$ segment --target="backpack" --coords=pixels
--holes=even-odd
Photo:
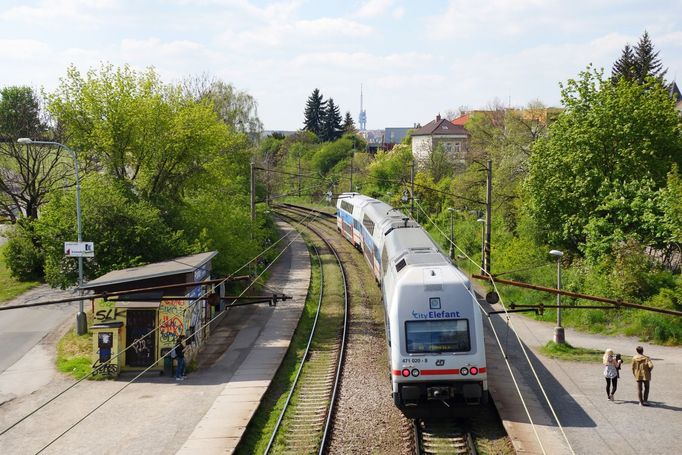
[[[174,359],[177,357],[176,349],[174,347],[170,352],[170,356],[173,360]]]

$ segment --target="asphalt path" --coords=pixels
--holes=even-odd
[[[33,368],[43,369],[49,366],[50,358],[45,356],[39,343],[49,334],[72,318],[75,325],[75,317],[78,307],[78,302],[64,304],[0,311],[0,404],[8,400],[34,391],[31,386],[24,381],[9,380],[11,375],[18,374],[14,367],[18,361],[27,357],[25,361],[31,363]],[[59,299],[74,295],[69,291],[55,290],[46,285],[41,285],[2,305],[18,305],[52,299]]]
[[[546,358],[538,349],[553,337],[554,324],[538,321],[519,315],[510,315],[510,326],[507,332],[506,317],[496,318],[503,344],[509,348],[509,359],[517,373],[530,385],[526,399],[538,403],[545,408],[547,418],[535,423],[545,429],[555,431],[554,438],[564,439],[524,355],[520,351],[512,327],[516,330],[528,352],[531,361],[565,432],[572,450],[577,454],[681,454],[679,432],[682,427],[682,390],[679,386],[682,375],[682,348],[649,344],[634,337],[597,335],[566,329],[566,341],[573,346],[603,350],[610,348],[619,353],[630,356],[634,355],[636,346],[643,345],[645,354],[651,357],[655,365],[651,378],[650,407],[641,407],[637,400],[636,387],[629,364],[624,363],[614,401],[607,400],[603,367],[600,363],[575,362]]]

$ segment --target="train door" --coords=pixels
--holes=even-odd
[[[126,346],[132,346],[126,352],[126,366],[135,367],[148,367],[156,361],[156,348],[155,344],[156,336],[155,328],[157,316],[156,310],[144,309],[128,309],[127,313],[126,330]]]

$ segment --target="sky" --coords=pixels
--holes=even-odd
[[[550,106],[560,106],[560,83],[576,77],[590,63],[608,73],[626,43],[634,44],[647,29],[671,80],[682,77],[682,0],[631,1],[581,0],[329,0],[23,0],[0,0],[0,86],[25,85],[54,92],[71,63],[83,72],[107,62],[142,69],[153,66],[166,83],[177,83],[185,78],[206,73],[252,95],[258,103],[258,114],[266,130],[294,130],[302,128],[305,101],[316,87],[356,120],[360,109],[360,90],[362,85],[368,129],[421,125],[458,108],[483,109],[496,102],[519,107],[536,100]]]

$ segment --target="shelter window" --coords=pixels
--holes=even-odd
[[[445,320],[405,321],[406,339],[406,349],[408,353],[436,353],[459,352],[469,352],[471,349],[469,327],[469,321],[466,319],[449,319]]]

